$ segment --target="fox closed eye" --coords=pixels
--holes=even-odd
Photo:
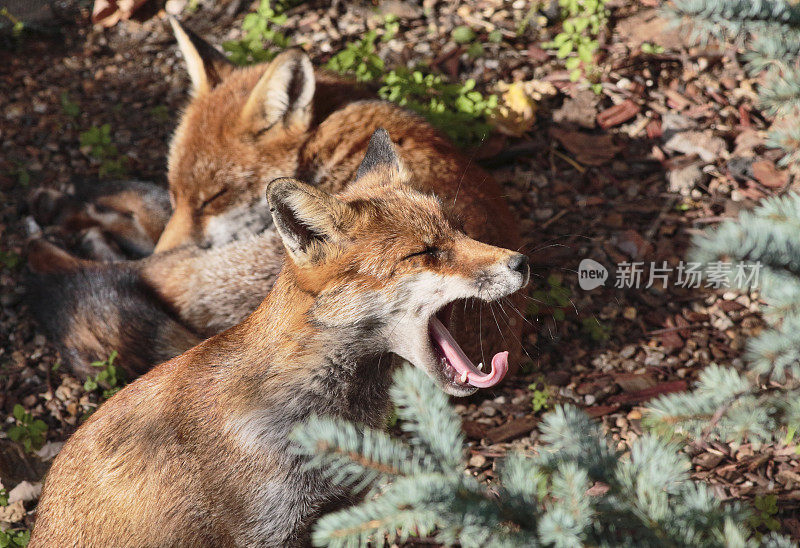
[[[441,254],[441,250],[433,246],[428,246],[421,250],[407,255],[401,259],[403,261],[411,259],[415,257],[422,256],[430,256],[434,258],[438,258]]]
[[[214,201],[224,195],[228,192],[228,188],[224,187],[218,191],[202,202],[200,208],[204,208],[211,204]]]

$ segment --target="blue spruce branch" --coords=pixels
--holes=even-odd
[[[597,423],[576,408],[560,407],[543,418],[541,438],[546,444],[536,457],[512,453],[500,466],[499,483],[490,486],[464,474],[463,445],[448,449],[435,442],[431,436],[463,442],[459,421],[444,396],[422,372],[409,366],[397,373],[392,393],[403,421],[413,423],[406,427],[408,442],[388,442],[384,434],[317,418],[297,431],[298,452],[309,457],[312,466],[342,469],[323,473],[347,487],[364,481],[366,469],[382,487],[373,491],[362,504],[322,517],[314,528],[313,541],[316,546],[350,547],[402,542],[414,536],[433,536],[440,543],[465,547],[578,546],[759,546],[744,525],[747,512],[738,505],[722,504],[702,485],[697,485],[688,478],[689,461],[674,445],[649,435],[634,442],[628,459],[612,449]],[[606,493],[588,496],[587,489],[595,482],[606,485]],[[410,455],[415,463],[400,473],[399,455]],[[783,537],[769,538],[772,546],[786,546]],[[792,408],[793,416],[800,416],[800,403]],[[388,468],[363,463],[391,463]]]

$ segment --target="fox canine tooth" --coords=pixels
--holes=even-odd
[[[477,367],[481,372],[483,369],[483,364],[481,361],[477,366]]]
[[[464,371],[461,375],[460,379],[462,383],[466,383],[467,382],[468,372],[466,371]]]

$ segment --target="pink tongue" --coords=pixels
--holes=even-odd
[[[439,319],[434,316],[431,320],[430,331],[433,339],[449,363],[458,373],[461,380],[466,372],[466,382],[475,387],[484,388],[494,386],[502,380],[508,369],[508,351],[497,353],[492,360],[492,372],[485,374],[477,369],[469,359]]]

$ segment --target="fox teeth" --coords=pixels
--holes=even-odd
[[[477,367],[481,372],[483,369],[483,364],[482,362],[477,365]]]
[[[469,372],[465,371],[461,374],[460,380],[462,383],[466,383],[467,381],[468,373]]]

